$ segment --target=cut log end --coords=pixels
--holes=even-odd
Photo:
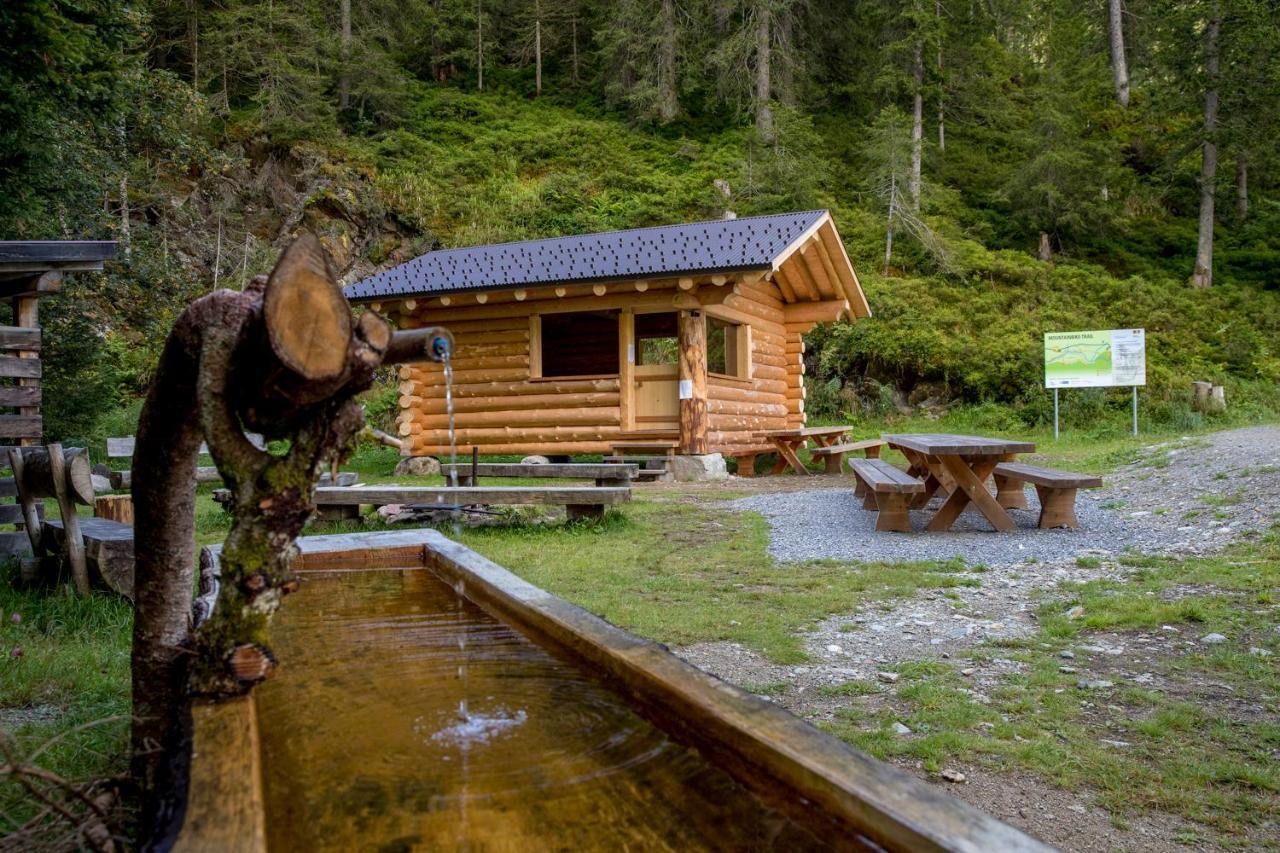
[[[281,362],[304,378],[314,380],[330,379],[339,376],[346,366],[348,347],[352,332],[352,320],[350,308],[330,269],[326,253],[316,236],[308,234],[298,238],[286,249],[268,281],[265,298],[265,320],[272,348]]]
[[[269,648],[256,644],[245,644],[236,647],[228,658],[228,667],[237,680],[243,684],[252,685],[265,680],[273,675],[277,665],[277,661]]]

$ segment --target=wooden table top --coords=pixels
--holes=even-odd
[[[843,434],[850,431],[852,427],[842,426],[831,426],[827,427],[810,427],[778,431],[773,431],[762,434],[769,438],[775,438],[790,439]]]
[[[1031,442],[973,436],[950,434],[886,434],[881,437],[891,446],[904,448],[933,456],[942,455],[995,455],[1035,452],[1035,444]]]

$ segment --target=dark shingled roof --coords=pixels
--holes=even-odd
[[[435,251],[357,282],[345,290],[350,300],[369,301],[384,297],[450,293],[505,288],[757,270],[771,267],[778,256],[827,213],[823,210],[728,219]]]

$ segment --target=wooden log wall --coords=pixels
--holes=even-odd
[[[622,413],[624,393],[617,376],[558,379],[533,379],[537,353],[531,354],[531,315],[541,312],[669,308],[674,311],[673,296],[692,291],[703,297],[705,314],[750,327],[751,379],[711,375],[707,382],[707,452],[720,452],[762,445],[760,433],[803,425],[803,335],[814,323],[788,321],[780,288],[771,281],[739,282],[732,292],[707,283],[691,288],[687,280],[574,286],[498,292],[486,294],[409,299],[379,307],[403,329],[442,324],[455,336],[453,400],[457,447],[463,452],[476,445],[483,454],[563,453],[590,454],[610,452],[612,443],[624,440]],[[449,454],[443,367],[434,363],[401,366],[398,430],[406,456]]]
[[[444,324],[454,336],[456,355],[453,362],[453,397],[457,447],[464,451],[478,445],[484,454],[518,454],[544,452],[553,446],[560,453],[609,453],[611,443],[621,440],[620,388],[618,378],[540,379],[531,378],[530,337],[530,304],[509,298],[486,305],[444,306],[406,305],[393,315],[402,329]],[[450,453],[443,367],[437,364],[417,364],[400,367],[400,414],[397,431],[404,444],[402,452],[415,456]]]
[[[721,306],[708,309],[712,313],[733,322],[750,325],[751,377],[747,379],[711,376],[708,385],[709,441],[712,451],[724,452],[766,444],[760,433],[788,428],[786,391],[789,386],[791,369],[788,365],[786,329],[781,295],[776,285],[764,281],[753,284],[740,283],[735,294],[726,298]]]

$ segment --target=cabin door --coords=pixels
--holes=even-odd
[[[672,312],[634,314],[634,430],[640,432],[670,430],[679,431],[677,314]]]

